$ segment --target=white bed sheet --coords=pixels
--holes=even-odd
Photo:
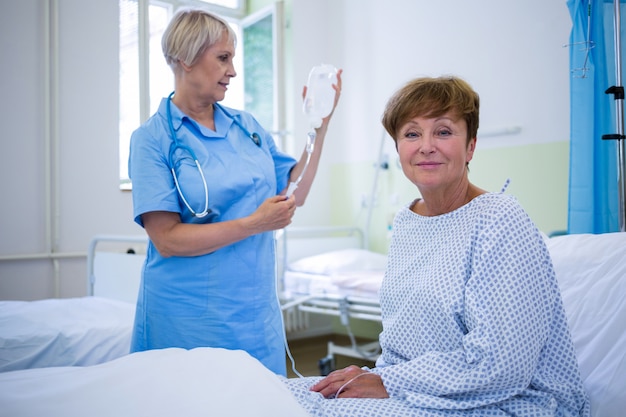
[[[49,299],[34,301],[0,301],[0,371],[57,366],[87,366],[108,361],[129,353],[131,334],[134,317],[135,305],[130,303],[98,297],[80,297],[63,299]]]
[[[284,384],[278,377],[245,352],[221,349],[201,348],[190,350],[173,348],[135,353],[103,364],[87,367],[66,367],[33,369],[0,374],[0,415],[15,417],[92,417],[183,416],[188,417],[203,416],[237,417],[248,416],[287,417],[304,417],[308,415],[300,406]]]

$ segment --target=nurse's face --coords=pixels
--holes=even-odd
[[[422,194],[427,193],[445,195],[467,180],[467,173],[466,164],[472,159],[477,139],[473,138],[467,143],[467,126],[465,120],[457,118],[448,113],[442,116],[433,118],[417,117],[410,120],[399,129],[397,140],[399,158],[404,173],[420,190]]]
[[[189,70],[187,77],[192,86],[206,101],[214,103],[223,100],[231,79],[236,76],[236,72],[234,68],[233,61],[235,54],[235,48],[233,43],[228,40],[228,36],[225,33],[220,40],[204,52],[199,59]]]

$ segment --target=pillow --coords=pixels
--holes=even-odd
[[[547,241],[561,291],[564,305],[576,351],[583,382],[591,402],[591,412],[594,417],[611,417],[623,415],[626,405],[626,322],[626,233],[607,233],[598,235],[588,234],[566,235],[552,238]]]
[[[289,270],[297,272],[304,272],[314,274],[332,275],[344,272],[371,270],[385,270],[387,262],[387,256],[382,254],[362,249],[345,249],[325,253],[304,258],[291,263],[288,267]]]

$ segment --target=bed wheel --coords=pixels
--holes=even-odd
[[[326,356],[318,361],[318,365],[321,377],[322,376],[326,376],[335,370],[335,364],[334,357],[332,356]]]

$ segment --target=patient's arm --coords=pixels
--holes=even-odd
[[[380,376],[362,369],[353,365],[346,368],[332,372],[325,378],[310,388],[313,391],[320,392],[325,398],[388,398],[389,396],[384,386]]]

